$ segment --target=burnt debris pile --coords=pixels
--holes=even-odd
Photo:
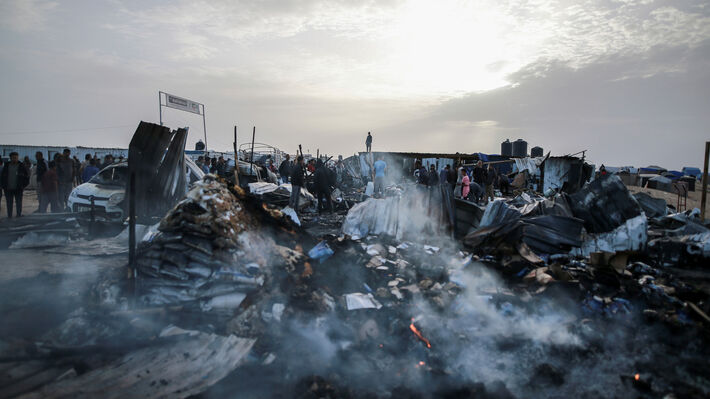
[[[166,214],[153,234],[147,235],[139,245],[135,278],[113,276],[98,283],[93,301],[37,342],[6,345],[4,364],[25,368],[0,384],[25,397],[92,395],[107,387],[126,396],[165,397],[437,398],[442,397],[508,398],[521,397],[705,397],[710,393],[709,336],[710,286],[706,266],[710,256],[708,230],[694,212],[672,213],[656,199],[630,195],[618,178],[602,178],[584,186],[579,192],[547,198],[529,193],[494,201],[474,212],[467,225],[447,226],[448,212],[438,191],[411,186],[388,190],[384,198],[346,202],[347,215],[323,216],[301,215],[302,227],[279,210],[285,194],[264,186],[251,194],[207,176]],[[469,232],[460,239],[450,236],[451,230]],[[315,222],[319,224],[317,237],[308,232]],[[32,381],[38,370],[52,370]]]

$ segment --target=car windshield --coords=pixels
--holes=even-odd
[[[104,169],[94,176],[89,182],[100,185],[105,185],[125,187],[127,182],[127,166],[116,166],[114,167],[108,167]]]

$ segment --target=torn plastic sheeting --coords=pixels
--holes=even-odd
[[[597,179],[587,184],[577,192],[569,196],[569,204],[575,217],[584,220],[586,230],[590,233],[596,234],[610,232],[622,225],[628,220],[637,217],[642,213],[642,209],[618,176],[612,175]]]
[[[382,306],[374,297],[372,294],[352,293],[350,294],[345,294],[346,306],[348,310],[367,309],[380,309]]]
[[[327,259],[334,254],[334,251],[329,247],[325,241],[321,241],[308,252],[308,256],[313,259],[319,260],[320,263],[322,263]]]
[[[525,158],[514,158],[515,163],[516,165],[517,171],[521,171],[526,170],[532,175],[539,175],[540,173],[539,167],[544,159],[544,157],[531,158],[530,156]]]
[[[248,185],[250,193],[257,195],[261,195],[274,192],[280,187],[276,184],[265,182],[255,182],[253,183],[249,183]]]
[[[648,224],[646,216],[642,214],[633,218],[629,219],[622,225],[611,232],[591,235],[585,240],[580,248],[571,250],[571,255],[584,256],[588,256],[593,252],[608,252],[631,251],[637,251],[644,248],[648,238],[647,234]]]

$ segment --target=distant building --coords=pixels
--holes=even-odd
[[[0,144],[0,156],[5,160],[9,159],[9,154],[16,151],[21,159],[27,156],[34,161],[36,152],[42,152],[45,158],[49,160],[53,159],[54,155],[62,152],[64,148],[70,148],[72,156],[77,156],[82,162],[86,154],[95,155],[100,158],[110,154],[117,158],[121,156],[127,158],[129,149],[125,148],[86,147],[76,146],[44,146],[22,145],[18,145]]]

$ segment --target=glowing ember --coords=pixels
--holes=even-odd
[[[640,374],[635,374],[634,379],[637,381],[641,380],[640,379]]]
[[[410,325],[410,330],[422,341],[426,344],[427,348],[431,348],[431,344],[430,343],[421,333],[416,327],[414,323],[412,318],[412,322]]]
[[[425,364],[425,362],[424,361],[420,361],[419,364],[419,366],[424,366]]]

